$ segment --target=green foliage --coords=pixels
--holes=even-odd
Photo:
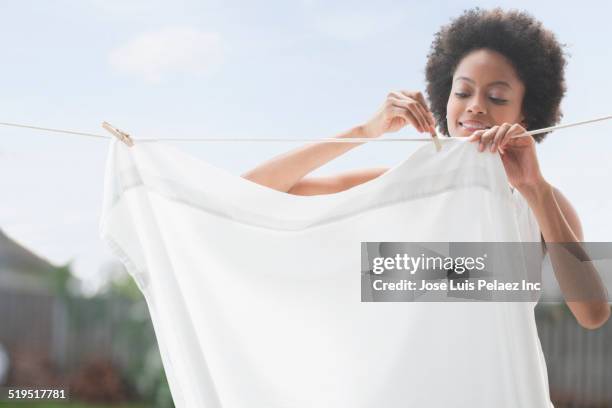
[[[71,271],[71,262],[66,264],[52,269],[51,273],[45,274],[47,278],[47,284],[51,291],[57,296],[62,299],[67,299],[72,295],[71,288],[77,281]]]
[[[120,300],[125,302],[127,312],[114,331],[116,333],[114,341],[131,349],[126,374],[130,381],[136,388],[139,394],[143,396],[147,402],[158,408],[170,408],[174,406],[160,356],[155,334],[146,303],[145,299],[130,275],[126,274],[120,278],[113,281],[102,294],[98,295],[107,299]]]
[[[145,299],[131,276],[125,273],[107,284],[102,291],[89,298],[74,292],[79,280],[71,274],[71,266],[68,264],[57,268],[50,278],[48,283],[50,288],[62,302],[67,312],[69,331],[78,332],[93,327],[109,327],[113,334],[114,349],[127,351],[127,363],[123,374],[127,380],[136,390],[148,407],[169,408],[174,407],[158,348],[154,331]],[[54,405],[36,405],[40,407],[54,407]]]

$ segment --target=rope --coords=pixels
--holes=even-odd
[[[431,137],[427,138],[139,138],[134,140],[137,142],[153,142],[162,141],[185,142],[201,141],[210,142],[300,142],[310,141],[319,142],[323,141],[340,143],[353,142],[409,142],[432,141]],[[106,139],[112,139],[112,136],[83,132],[52,128],[13,123],[0,122],[0,125],[5,126],[24,128],[75,135]],[[512,138],[524,137],[549,132],[556,130],[605,120],[612,119],[612,115],[578,122],[528,131],[522,134],[510,137]],[[438,137],[438,141],[444,141],[452,139],[464,138],[462,137]]]
[[[72,134],[100,138],[110,139],[112,136],[95,134],[83,132],[79,132],[67,130],[59,129],[48,128],[35,126],[21,124],[11,123],[0,122],[0,125],[7,126],[25,128],[40,130],[54,132]]]
[[[134,141],[141,142],[172,141],[183,142],[199,141],[214,142],[246,142],[251,141],[255,142],[286,141],[321,141],[326,140],[334,142],[363,141],[431,141],[431,138],[397,138],[393,139],[349,138],[320,138],[316,139],[310,138],[139,138]],[[53,132],[107,139],[112,139],[112,136],[106,135],[60,129],[20,124],[14,123],[0,122],[0,125],[5,126],[25,128]]]
[[[255,142],[284,141],[323,141],[323,140],[335,142],[360,141],[431,141],[431,138],[408,138],[382,139],[360,138],[320,138],[316,139],[310,138],[139,138],[134,141],[141,142],[172,141],[185,142],[197,141],[224,142],[230,141],[237,142],[246,142],[251,141]],[[111,139],[114,137],[106,135],[60,129],[4,122],[0,122],[0,125],[5,126],[25,128],[61,133],[107,139]]]

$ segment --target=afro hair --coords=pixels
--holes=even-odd
[[[538,129],[558,124],[562,116],[560,104],[566,90],[564,75],[566,62],[562,48],[566,44],[559,44],[552,32],[544,28],[540,22],[526,12],[514,10],[505,11],[499,8],[484,10],[477,8],[465,10],[463,14],[441,28],[436,34],[429,53],[426,68],[426,90],[432,112],[444,135],[449,136],[446,119],[447,115],[446,108],[452,85],[453,74],[463,57],[471,51],[479,49],[489,49],[504,55],[511,63],[525,87],[522,109],[528,129]],[[532,137],[539,143],[547,135],[543,133]]]

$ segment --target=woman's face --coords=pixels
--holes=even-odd
[[[524,127],[522,111],[522,102],[524,94],[524,85],[520,80],[510,62],[500,53],[487,49],[480,49],[471,52],[462,59],[457,67],[453,76],[452,86],[447,105],[447,124],[450,136],[457,137],[467,137],[477,130],[507,123],[513,124],[518,123]]]

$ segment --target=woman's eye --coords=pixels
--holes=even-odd
[[[494,103],[499,104],[504,104],[508,101],[507,100],[498,98],[490,97],[490,98]]]
[[[508,100],[500,98],[490,97],[489,98],[490,100],[497,104],[504,104],[508,102]],[[460,98],[464,98],[469,97],[469,94],[464,92],[455,92],[455,95]]]

